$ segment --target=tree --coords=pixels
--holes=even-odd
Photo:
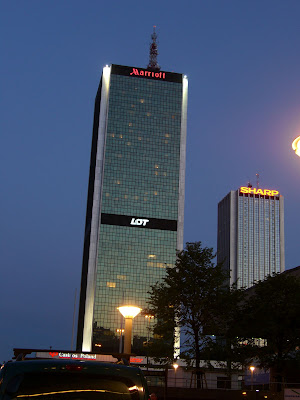
[[[262,338],[267,340],[264,346],[259,346],[256,342],[252,343],[252,357],[258,359],[260,367],[273,370],[278,381],[281,381],[285,374],[285,369],[289,361],[299,359],[300,337],[300,279],[287,273],[283,273],[267,277],[264,281],[260,281],[252,288],[246,291],[247,298],[242,305],[242,312],[239,327],[239,332],[235,332],[242,338]]]
[[[183,347],[185,348],[184,355],[190,359],[194,359],[196,368],[198,387],[200,384],[200,362],[202,352],[211,338],[204,331],[213,331],[216,324],[220,324],[221,317],[220,312],[222,302],[225,295],[229,291],[225,284],[226,276],[221,264],[214,265],[213,260],[215,256],[212,248],[202,247],[201,242],[195,242],[191,243],[186,243],[186,248],[177,254],[177,260],[174,268],[167,268],[166,275],[163,281],[151,287],[149,303],[149,307],[157,319],[154,329],[154,333],[159,331],[162,335],[167,334],[170,343],[171,336],[171,347],[174,343],[174,334],[175,322],[181,329],[181,335],[186,338]]]

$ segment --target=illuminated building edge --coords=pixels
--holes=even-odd
[[[101,91],[101,97],[100,110],[99,125],[97,137],[98,138],[96,158],[94,189],[91,224],[90,242],[88,264],[86,291],[82,345],[82,351],[91,351],[92,343],[92,334],[94,307],[94,299],[96,283],[96,279],[97,265],[96,261],[97,257],[97,248],[98,242],[101,204],[101,195],[99,195],[101,186],[103,171],[106,134],[107,116],[108,108],[109,88],[111,72],[111,67],[107,66],[103,68]]]

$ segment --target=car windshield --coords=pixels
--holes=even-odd
[[[138,400],[141,398],[139,394],[139,388],[130,379],[121,377],[111,376],[99,376],[99,374],[89,374],[79,373],[81,374],[46,372],[48,373],[27,373],[15,376],[9,383],[6,390],[7,399],[25,399],[30,397],[36,399],[54,400],[63,399],[83,400],[87,399],[112,400]]]

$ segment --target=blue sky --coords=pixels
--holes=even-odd
[[[79,296],[81,265],[94,101],[103,65],[111,63],[143,67],[147,65],[152,26],[156,25],[159,38],[159,62],[163,70],[182,72],[189,76],[189,91],[186,188],[185,241],[201,240],[205,246],[216,248],[217,230],[217,203],[230,191],[244,185],[250,180],[255,184],[255,174],[260,173],[260,186],[269,189],[278,189],[285,199],[286,268],[299,266],[299,238],[300,160],[291,149],[291,141],[300,134],[300,2],[296,0],[221,0],[128,2],[116,1],[9,0],[1,3],[0,24],[2,62],[0,79],[1,87],[1,246],[0,361],[11,358],[13,347],[70,348],[75,290]]]

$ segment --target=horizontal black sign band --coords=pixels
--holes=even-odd
[[[128,76],[132,76],[160,81],[167,81],[171,82],[182,83],[182,74],[164,71],[152,71],[145,68],[131,67],[127,66],[123,66],[112,64],[111,74],[114,74]]]
[[[143,229],[155,229],[162,230],[177,231],[177,221],[175,220],[158,219],[136,216],[130,216],[111,214],[101,213],[101,224],[113,225],[122,226],[133,227]]]

